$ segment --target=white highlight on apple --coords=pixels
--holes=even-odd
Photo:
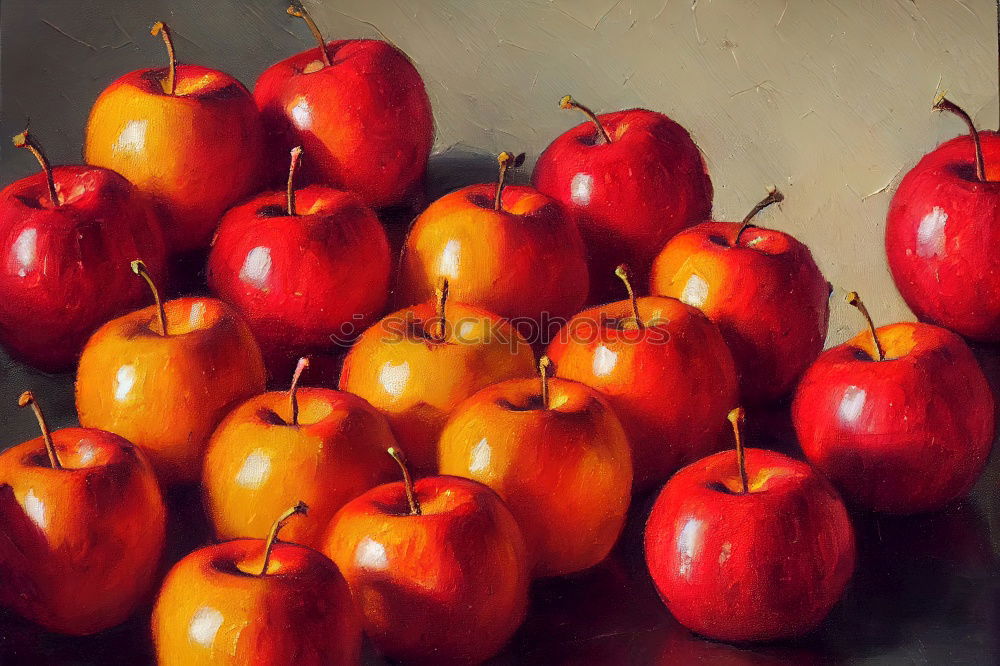
[[[840,420],[848,423],[856,421],[859,417],[864,406],[867,397],[867,393],[865,389],[855,386],[850,386],[844,392],[838,410]]]
[[[930,257],[939,255],[944,252],[946,239],[944,233],[948,215],[941,207],[935,206],[921,221],[917,230],[917,255],[923,257]]]
[[[18,269],[17,275],[23,278],[34,267],[36,256],[37,228],[27,228],[22,231],[14,242],[12,248]]]
[[[701,545],[701,535],[704,525],[700,519],[694,518],[689,518],[682,528],[677,540],[677,547],[680,560],[679,574],[689,579],[691,572],[692,563],[697,552]]]
[[[33,489],[29,489],[24,497],[23,506],[25,512],[28,516],[37,526],[43,530],[47,528],[48,524],[45,505],[43,501],[35,495]]]
[[[126,125],[125,125],[114,143],[114,150],[117,152],[131,152],[138,153],[144,150],[148,124],[148,119],[130,120]]]
[[[410,374],[410,367],[408,361],[398,364],[394,364],[388,360],[382,367],[379,372],[379,382],[385,392],[396,398],[400,397],[405,390]]]
[[[193,616],[188,629],[188,636],[194,642],[205,647],[209,647],[213,644],[216,635],[224,620],[223,614],[217,609],[207,606],[203,606],[197,610]]]
[[[267,285],[272,267],[272,260],[269,246],[259,246],[252,249],[247,255],[241,268],[239,276],[242,281],[251,285],[259,289],[264,289]]]
[[[570,195],[571,201],[575,204],[583,206],[588,205],[591,200],[593,185],[593,178],[590,174],[582,173],[578,173],[573,176],[570,185]]]
[[[299,97],[294,105],[290,110],[290,114],[297,128],[304,130],[312,129],[312,112],[308,100],[304,97]]]
[[[487,468],[490,463],[492,451],[487,439],[484,437],[474,446],[470,453],[470,457],[469,472],[478,472]]]
[[[388,560],[386,551],[384,546],[369,537],[365,537],[358,545],[355,554],[355,561],[358,566],[367,569],[376,569],[380,570],[388,568]]]
[[[127,400],[136,380],[136,371],[134,365],[123,365],[117,370],[115,381],[114,395],[116,401],[121,402]]]
[[[253,489],[259,488],[268,477],[270,472],[271,466],[270,458],[266,454],[263,449],[259,448],[248,455],[236,476],[236,482],[240,485],[246,488]]]
[[[704,304],[707,299],[709,290],[708,284],[704,278],[696,274],[691,274],[686,283],[680,297],[681,301],[691,306],[699,308]]]
[[[609,375],[616,366],[618,358],[618,353],[613,351],[604,345],[600,345],[596,350],[593,357],[592,366],[592,371],[595,376],[602,377]]]
[[[458,276],[461,246],[461,242],[457,239],[453,239],[448,241],[442,251],[438,264],[438,270],[441,274],[454,279]]]

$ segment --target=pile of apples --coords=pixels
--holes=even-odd
[[[855,568],[855,536],[845,505],[896,514],[935,510],[967,493],[985,465],[994,433],[993,398],[984,376],[963,338],[931,322],[875,327],[857,293],[849,294],[869,329],[824,353],[831,290],[807,247],[788,234],[756,226],[756,215],[784,198],[774,189],[740,222],[710,220],[713,189],[701,153],[684,128],[658,112],[636,109],[599,115],[567,96],[559,104],[588,118],[556,139],[537,160],[530,186],[505,183],[524,155],[500,154],[498,182],[464,187],[431,203],[414,219],[397,263],[378,213],[419,201],[435,128],[422,78],[404,54],[381,40],[325,41],[305,10],[295,6],[319,44],[264,71],[252,94],[225,72],[176,63],[169,29],[157,22],[170,64],[125,75],[100,94],[89,117],[82,165],[51,167],[28,130],[13,139],[36,156],[43,170],[0,191],[0,342],[10,354],[46,372],[75,369],[79,427],[50,431],[35,395],[25,391],[20,405],[34,409],[42,436],[0,453],[0,603],[50,631],[83,636],[120,624],[155,597],[151,629],[160,664],[350,664],[358,662],[363,635],[388,658],[421,663],[477,663],[499,652],[524,619],[532,579],[582,572],[603,560],[617,543],[635,493],[658,492],[644,535],[648,570],[671,614],[698,635],[733,642],[776,640],[811,632],[838,601]],[[919,317],[978,339],[1000,340],[1000,258],[991,250],[1000,234],[1000,137],[971,130],[927,155],[903,180],[889,214],[887,249],[895,280]],[[198,483],[217,542],[186,555],[163,577],[167,488]],[[743,443],[743,407],[776,403],[793,394],[793,420],[806,462]],[[207,253],[208,294],[160,298],[182,257]],[[342,362],[336,388],[299,385],[301,379]],[[935,106],[963,115],[945,99]]]

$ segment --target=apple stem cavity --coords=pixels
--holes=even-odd
[[[15,147],[27,149],[33,154],[45,174],[50,198],[54,206],[59,207],[62,203],[56,189],[53,172],[49,162],[43,152],[40,145],[36,142],[27,129],[14,136],[12,140]]]
[[[589,108],[575,101],[569,94],[561,98],[559,105],[563,109],[573,109],[578,110],[588,117],[596,127],[597,131],[604,143],[610,144],[612,140],[609,134],[604,127],[595,113]]]
[[[164,337],[167,336],[167,320],[163,303],[161,300],[158,290],[146,266],[142,260],[137,259],[132,261],[130,265],[132,272],[145,280],[151,291],[157,308],[159,327],[159,334]]]
[[[150,33],[154,36],[161,35],[167,51],[169,63],[168,75],[166,81],[162,83],[163,89],[168,95],[173,96],[176,94],[176,60],[174,47],[171,34],[167,25],[163,21],[158,21],[152,25]]]
[[[294,180],[301,158],[303,150],[301,146],[296,146],[290,150],[290,162],[287,181],[286,196],[287,214],[290,216],[297,216],[296,206]]]
[[[885,356],[884,349],[877,334],[877,330],[870,314],[857,292],[851,291],[846,298],[847,303],[858,309],[867,322],[876,354],[873,358],[873,360],[881,361],[885,360]]]
[[[615,274],[623,283],[626,289],[631,305],[633,313],[632,326],[629,326],[640,330],[644,328],[639,311],[638,300],[632,285],[628,265],[621,264],[615,268]]]
[[[553,364],[547,355],[542,355],[539,361],[538,365],[541,384],[541,401],[544,409],[550,409],[549,382],[550,370]]]
[[[735,246],[739,245],[741,237],[747,229],[757,226],[751,223],[758,213],[773,204],[782,202],[785,196],[773,186],[768,189],[768,195],[755,205],[747,215],[743,219],[734,239],[733,244]]]
[[[310,362],[308,357],[301,357],[298,361],[294,371],[289,391],[289,398],[291,410],[291,425],[298,426],[299,408],[297,397],[298,384],[303,371],[309,367]]]
[[[324,38],[317,25],[308,13],[302,4],[298,7],[291,5],[286,10],[288,15],[303,19],[318,44],[321,58],[324,66],[331,66],[331,62]]]
[[[436,329],[431,336],[435,342],[443,343],[447,337],[446,307],[449,294],[449,280],[443,276],[435,290],[435,315]]]
[[[409,506],[410,515],[422,515],[421,508],[416,497],[412,478],[407,465],[405,456],[399,448],[393,447],[389,447],[386,452],[394,459],[401,469],[407,501]]]
[[[745,452],[741,428],[745,418],[745,410],[741,407],[736,407],[729,412],[728,419],[731,423],[734,435],[737,457],[737,462],[741,486],[741,494],[747,494],[749,491],[749,485],[745,459]]]
[[[40,428],[51,467],[57,470],[63,469],[63,467],[57,453],[49,428],[39,405],[31,391],[25,391],[20,396],[18,402],[19,407],[31,406]]]
[[[300,500],[296,505],[285,511],[273,524],[266,540],[263,563],[259,576],[262,577],[266,575],[268,571],[274,545],[277,541],[278,532],[291,517],[295,515],[307,515],[309,506]]]
[[[967,125],[975,148],[975,159],[976,177],[979,182],[986,182],[985,167],[984,158],[980,136],[972,119],[966,111],[946,98],[942,92],[936,98],[932,108],[938,111],[946,111],[954,114],[961,118]]]
[[[515,156],[505,151],[498,154],[499,174],[498,181],[494,201],[494,210],[498,211],[502,211],[502,192],[505,185],[507,171],[511,168],[517,168],[521,166],[525,159],[525,154],[521,153]]]

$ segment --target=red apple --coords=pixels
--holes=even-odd
[[[736,453],[720,452],[689,465],[671,478],[658,496],[646,526],[645,547],[647,565],[656,587],[672,615],[690,630],[709,638],[731,642],[775,640],[800,636],[815,628],[839,599],[855,568],[855,535],[843,503],[830,483],[807,465],[770,450],[743,447],[740,432],[743,411],[739,407],[730,413],[737,444]]]
[[[798,438],[809,461],[837,486],[849,501],[868,509],[894,513],[912,513],[937,509],[968,493],[985,466],[994,438],[994,401],[987,380],[971,351],[959,336],[935,325],[916,323],[898,323],[876,329],[856,293],[850,293],[848,301],[862,310],[871,330],[823,353],[804,376],[793,402],[793,420]]]
[[[646,284],[650,266],[657,250],[673,235],[689,225],[708,219],[711,209],[713,190],[701,153],[685,129],[665,115],[644,109],[635,109],[597,115],[567,96],[560,101],[561,108],[581,110],[590,120],[571,129],[554,140],[538,159],[531,180],[537,189],[569,207],[577,216],[583,238],[591,257],[591,302],[604,302],[613,298],[618,286],[611,277],[614,267],[626,258],[632,263],[638,283]]]

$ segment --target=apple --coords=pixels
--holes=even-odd
[[[245,322],[226,304],[214,298],[186,297],[163,302],[144,264],[133,260],[132,271],[148,282],[156,305],[111,320],[95,332],[82,351],[76,381],[76,405],[81,425],[121,434],[147,454],[163,486],[199,480],[204,450],[215,427],[236,403],[264,391],[266,378],[260,351]]]
[[[957,334],[930,324],[905,322],[877,328],[856,292],[849,293],[848,302],[861,310],[870,330],[823,353],[805,374],[793,402],[793,420],[799,441],[809,462],[835,484],[849,502],[870,510],[906,514],[938,509],[968,493],[986,464],[994,437],[994,401],[989,385],[971,350]]]
[[[153,612],[152,627],[158,665],[163,666],[239,665],[296,666],[353,666],[360,663],[361,623],[345,580],[335,566],[319,552],[300,545],[278,542],[277,536],[284,523],[296,514],[305,514],[309,507],[301,502],[281,515],[270,529],[267,539],[238,539],[201,548],[183,558],[171,570],[163,584]]]
[[[655,502],[645,530],[645,552],[649,572],[670,613],[688,629],[708,638],[730,642],[770,641],[802,636],[815,628],[840,598],[855,567],[855,542],[853,529],[842,501],[827,480],[809,466],[777,452],[743,446],[740,430],[743,408],[736,408],[729,414],[736,440],[736,452],[719,452],[683,468],[666,483]]]
[[[615,298],[618,286],[612,278],[614,267],[628,256],[639,284],[646,284],[650,266],[657,251],[672,236],[683,228],[710,218],[713,188],[700,151],[684,128],[663,114],[643,109],[634,109],[599,115],[567,96],[560,101],[561,108],[582,111],[590,120],[562,134],[551,143],[537,160],[532,177],[534,187],[564,204],[577,216],[581,233],[590,256],[591,302],[602,303]]]
[[[368,326],[383,312],[388,294],[392,260],[386,235],[377,217],[355,195],[321,186],[312,186],[296,191],[294,181],[302,150],[293,148],[286,191],[262,194],[229,210],[222,219],[208,261],[208,284],[218,296],[232,305],[247,321],[261,347],[272,378],[290,370],[299,356],[321,352],[332,346],[331,334],[345,340]]]
[[[262,178],[263,136],[259,114],[248,91],[240,82],[223,72],[195,65],[176,65],[169,28],[157,21],[150,32],[163,37],[169,56],[169,68],[145,69],[126,74],[102,92],[91,109],[86,131],[84,150],[85,162],[117,171],[150,197],[164,218],[164,230],[170,248],[176,252],[206,249],[221,215],[229,207],[257,190]]]
[[[166,270],[166,251],[159,219],[133,186],[119,174],[103,168],[75,165],[52,168],[34,137],[26,129],[13,138],[14,145],[29,150],[40,163],[41,172],[12,183],[0,192],[0,283],[0,344],[13,356],[49,373],[71,369],[89,335],[104,322],[137,306],[145,295],[127,269],[127,262],[138,255],[145,259],[154,275],[163,280]]]
[[[365,633],[386,657],[410,663],[447,664],[472,664],[484,661],[499,651],[521,623],[526,610],[529,572],[523,537],[515,519],[504,503],[491,489],[475,481],[449,476],[431,476],[413,482],[400,450],[388,450],[401,466],[404,481],[378,486],[345,505],[330,523],[322,549],[342,571],[362,612]]]
[[[704,222],[681,232],[668,241],[654,261],[650,285],[651,293],[676,298],[699,309],[718,326],[732,353],[737,369],[743,402],[757,404],[773,402],[786,396],[794,387],[800,376],[823,349],[828,327],[830,286],[818,268],[808,248],[789,234],[756,226],[752,221],[761,210],[784,199],[783,194],[772,188],[767,197],[755,206],[741,223],[725,222]]]
[[[671,297],[636,297],[627,267],[620,265],[615,272],[624,283],[630,298],[586,310],[571,319],[549,346],[548,354],[558,369],[560,378],[581,382],[603,393],[623,424],[632,449],[635,491],[643,491],[662,483],[681,466],[724,447],[725,415],[737,400],[738,388],[733,359],[718,328],[698,310]]]
[[[5,546],[0,547],[0,603],[49,631],[80,636],[94,634],[122,623],[145,603],[154,586],[165,539],[165,507],[154,473],[142,454],[123,437],[101,430],[86,428],[65,428],[51,432],[31,391],[21,394],[19,405],[33,408],[43,436],[14,446],[0,453],[0,487],[8,487],[12,496],[0,514],[0,533]]]
[[[420,75],[404,53],[384,41],[364,39],[339,40],[327,44],[304,7],[288,7],[288,13],[305,20],[319,46],[270,66],[258,79],[253,95],[272,141],[274,154],[301,145],[312,158],[306,166],[306,179],[354,192],[368,205],[377,208],[403,203],[421,190],[434,135],[434,125],[430,102]]]
[[[621,533],[631,497],[632,475],[631,451],[623,427],[605,399],[598,392],[578,382],[548,377],[550,360],[544,355],[539,364],[541,382],[531,379],[510,380],[486,387],[459,405],[444,428],[439,445],[439,473],[469,478],[489,486],[506,502],[522,530],[535,577],[564,575],[590,568],[605,559]]]

